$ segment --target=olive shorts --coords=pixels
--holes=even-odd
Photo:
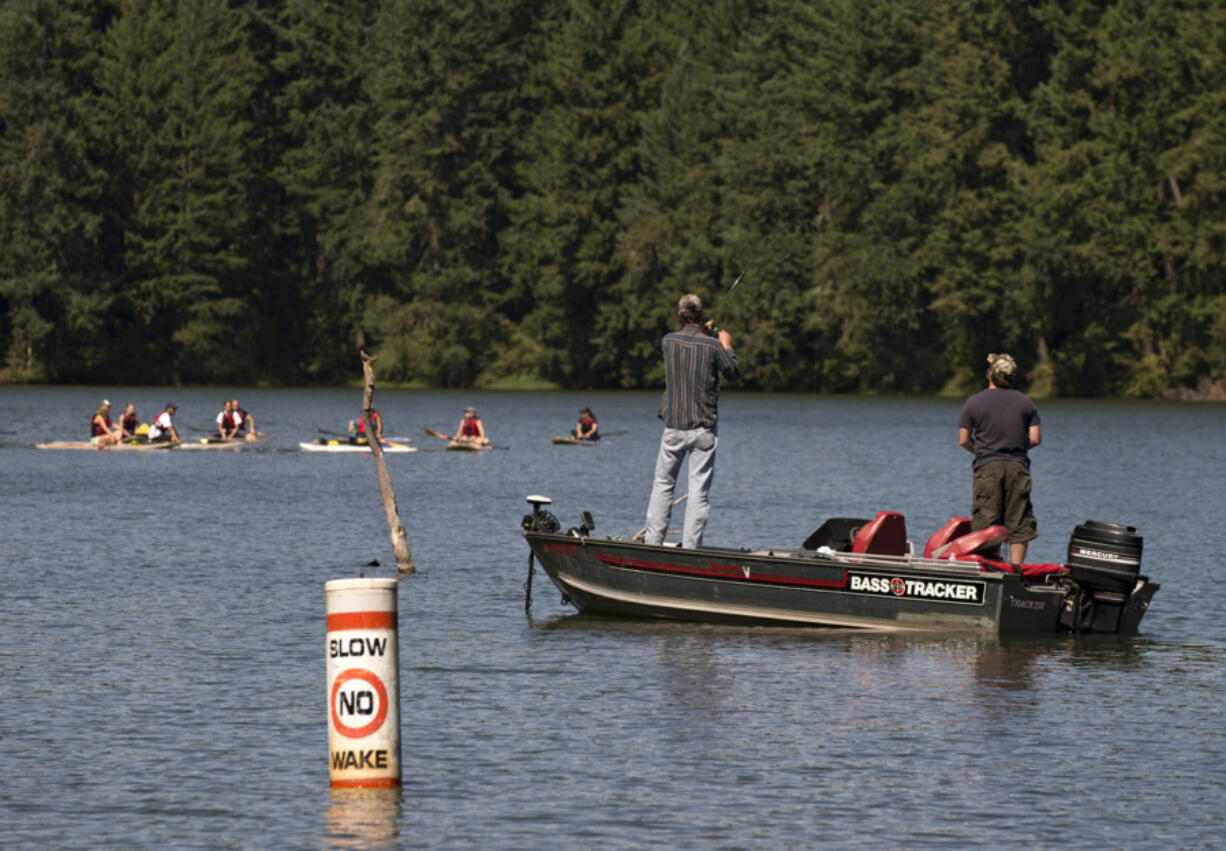
[[[1004,525],[1008,531],[1008,543],[1026,543],[1037,537],[1037,526],[1030,497],[1031,489],[1030,467],[1019,461],[992,460],[975,469],[973,477],[972,520],[972,530],[978,530],[994,525]]]

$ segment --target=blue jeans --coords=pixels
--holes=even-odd
[[[689,476],[688,503],[685,509],[682,546],[686,548],[701,547],[710,509],[708,496],[713,476],[718,437],[715,429],[702,428],[686,430],[665,428],[662,437],[647,514],[645,543],[658,545],[663,542],[669,523],[676,481],[682,460],[689,456],[688,470]]]

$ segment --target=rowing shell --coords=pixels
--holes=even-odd
[[[311,442],[299,442],[300,450],[311,452],[344,453],[370,453],[372,449],[368,446],[351,444],[347,441],[337,440],[325,440],[321,438]],[[383,452],[388,454],[416,452],[418,448],[398,443],[383,443],[382,448]]]

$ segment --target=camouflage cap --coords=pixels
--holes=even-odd
[[[682,296],[678,304],[678,311],[692,313],[701,315],[703,310],[703,305],[699,296],[691,293]]]
[[[987,354],[987,361],[993,373],[1005,376],[1013,376],[1016,372],[1016,363],[1012,356],[1006,353],[1001,353],[997,354]]]

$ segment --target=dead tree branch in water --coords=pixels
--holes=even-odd
[[[375,379],[372,365],[375,358],[369,356],[364,351],[360,351],[363,364],[365,383],[361,413],[368,444],[375,459],[380,492],[398,568],[401,573],[414,573],[415,569],[407,539],[407,535],[399,517],[398,508],[390,476],[387,470],[381,445],[371,422],[371,413]]]

